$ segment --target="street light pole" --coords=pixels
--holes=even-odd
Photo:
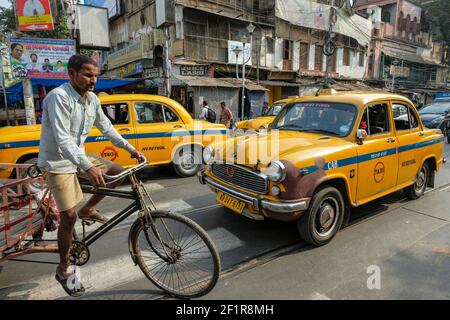
[[[244,117],[245,107],[245,79],[246,73],[245,75],[246,69],[246,63],[247,63],[251,60],[252,56],[253,46],[253,33],[255,29],[255,27],[251,22],[246,28],[250,35],[250,52],[249,57],[246,61],[245,56],[245,47],[246,43],[245,42],[246,38],[244,35],[243,40],[243,66],[242,85],[242,89],[241,114],[241,121]]]

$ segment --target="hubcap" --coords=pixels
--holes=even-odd
[[[318,235],[322,237],[326,237],[331,234],[334,230],[337,224],[340,212],[339,205],[336,199],[330,197],[323,200],[318,209],[316,218],[315,229]]]
[[[327,229],[331,227],[335,214],[335,212],[333,208],[330,204],[324,204],[320,209],[319,218],[320,222],[320,226],[324,229]]]
[[[416,191],[420,192],[425,186],[427,175],[427,171],[425,167],[423,167],[419,173],[417,177],[417,180],[415,186]]]
[[[181,167],[185,170],[190,170],[194,168],[195,166],[195,157],[193,153],[189,152],[190,153],[183,153],[181,161]]]

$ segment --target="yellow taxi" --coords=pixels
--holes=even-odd
[[[423,195],[427,187],[434,187],[435,174],[444,164],[444,138],[440,130],[424,128],[413,102],[401,96],[387,93],[359,92],[337,93],[333,91],[327,91],[315,97],[302,97],[291,101],[283,108],[266,133],[239,137],[207,147],[204,152],[204,160],[208,166],[199,173],[200,182],[209,186],[216,194],[217,202],[242,215],[255,219],[271,218],[284,221],[297,220],[299,234],[307,242],[317,246],[325,245],[332,239],[349,216],[351,207],[357,207],[396,191],[403,189],[408,198],[416,199]]]
[[[285,106],[289,99],[284,99],[276,102],[271,105],[263,116],[255,119],[241,121],[236,123],[236,128],[246,131],[249,130],[256,131],[266,130],[281,110]]]
[[[194,176],[201,169],[202,163],[202,149],[216,140],[226,139],[228,131],[224,125],[194,120],[181,104],[171,99],[162,96],[152,95],[124,94],[126,95],[100,95],[99,98],[104,112],[111,121],[118,132],[138,150],[146,156],[150,165],[173,164],[175,171],[182,177]],[[33,126],[21,126],[0,128],[0,163],[36,163],[39,151],[40,125]],[[86,152],[98,155],[125,167],[135,166],[135,160],[131,159],[127,151],[114,146],[110,143],[95,126],[87,138],[85,145]],[[12,174],[11,170],[2,170],[0,174],[0,178],[7,178]]]

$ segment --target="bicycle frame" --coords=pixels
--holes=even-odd
[[[142,211],[144,202],[141,195],[139,193],[140,183],[133,173],[129,175],[132,187],[132,191],[123,191],[107,188],[97,188],[87,185],[81,185],[83,192],[88,194],[108,196],[110,197],[134,200],[129,206],[118,213],[107,222],[91,232],[86,236],[84,236],[84,225],[83,228],[83,239],[79,240],[77,235],[74,240],[83,242],[88,247],[95,242],[109,231],[122,222],[134,213]],[[29,247],[29,245],[23,245],[24,249],[15,251],[11,253],[4,253],[3,257],[0,256],[0,262],[17,258],[26,255],[36,253],[58,253],[58,248],[50,245],[40,246],[35,246]],[[144,210],[149,211],[146,207]],[[31,240],[28,243],[35,241]],[[154,206],[153,201],[152,204]]]

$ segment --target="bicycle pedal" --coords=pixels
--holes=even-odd
[[[83,220],[82,221],[82,225],[85,226],[90,226],[96,223],[97,222],[93,220],[89,220],[85,219]]]

